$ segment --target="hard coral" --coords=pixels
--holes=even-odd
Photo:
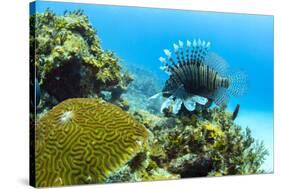
[[[104,182],[106,178],[115,172],[142,150],[142,146],[146,143],[148,136],[148,132],[145,128],[126,113],[116,106],[97,99],[88,99],[79,98],[75,99],[69,99],[64,101],[48,112],[41,118],[36,126],[36,182],[38,187],[57,186],[87,183],[99,183]]]

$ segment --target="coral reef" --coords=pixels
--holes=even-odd
[[[96,30],[91,25],[88,19],[81,10],[70,12],[65,12],[62,17],[49,10],[47,10],[43,13],[38,13],[30,17],[31,29],[30,41],[31,47],[31,51],[35,51],[35,56],[31,58],[31,64],[36,66],[36,76],[39,82],[42,93],[41,101],[38,111],[47,107],[51,107],[68,98],[85,97],[92,97],[99,96],[102,90],[112,92],[115,99],[119,98],[121,93],[125,91],[130,81],[130,75],[122,73],[119,63],[119,58],[112,52],[102,49],[100,43]]]
[[[149,141],[149,154],[147,158],[152,160],[155,164],[154,169],[163,168],[171,174],[180,175],[180,178],[206,176],[212,176],[261,173],[264,171],[260,168],[268,151],[264,148],[263,143],[260,143],[251,136],[251,131],[247,128],[244,132],[240,126],[235,124],[232,119],[232,113],[227,112],[224,107],[219,107],[198,112],[190,114],[183,114],[179,116],[160,117],[144,111],[139,111],[132,113],[135,118],[149,129],[153,134],[154,138]]]
[[[118,107],[102,100],[96,99],[76,98],[78,99],[69,99],[64,101],[55,107],[40,118],[36,126],[36,179],[38,187],[57,186],[87,183],[99,183],[104,182],[107,177],[121,169],[123,165],[134,157],[137,153],[141,152],[147,141],[149,133],[146,129],[129,115]]]

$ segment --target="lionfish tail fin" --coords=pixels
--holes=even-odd
[[[159,68],[169,74],[170,73],[176,68],[185,64],[196,63],[202,63],[205,59],[211,44],[210,42],[206,42],[203,40],[202,42],[199,38],[198,40],[194,39],[192,43],[188,40],[186,41],[186,45],[184,48],[184,42],[180,40],[176,43],[173,44],[173,50],[175,51],[171,52],[168,48],[163,50],[166,57],[167,58],[161,57],[160,56],[159,60],[163,65]]]
[[[229,86],[228,90],[229,94],[233,95],[234,96],[241,96],[247,93],[248,89],[248,75],[243,71],[238,71],[229,75],[230,86]]]

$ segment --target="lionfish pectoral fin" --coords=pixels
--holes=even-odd
[[[213,52],[209,52],[206,56],[204,62],[204,64],[208,65],[211,68],[218,72],[220,75],[225,76],[227,75],[229,68],[229,66],[227,62],[221,57],[215,53]]]
[[[159,93],[158,93],[148,98],[148,100],[152,100],[160,97],[161,95],[162,97],[162,92],[161,92]]]
[[[161,92],[157,93],[154,95],[148,98],[148,100],[152,100],[160,97],[164,94],[168,94],[172,92],[170,91],[163,91],[165,92]]]
[[[239,70],[239,71],[234,72],[229,75],[230,86],[229,86],[228,90],[231,95],[236,96],[241,96],[245,94],[247,92],[248,88],[248,75],[243,71]]]
[[[188,98],[184,100],[184,105],[188,111],[194,111],[196,107],[196,102],[191,99],[193,98]]]
[[[163,111],[166,107],[167,108],[172,104],[173,100],[173,96],[171,96],[165,100],[162,104],[160,110],[161,113],[163,113]]]
[[[208,101],[208,99],[204,97],[196,95],[192,97],[192,100],[201,105],[205,105]]]
[[[173,114],[177,114],[178,113],[180,109],[182,104],[182,100],[178,98],[174,101],[176,102],[173,104]]]
[[[213,97],[215,104],[219,106],[224,105],[226,105],[228,103],[229,99],[229,95],[227,89],[223,88],[220,89],[215,93]]]

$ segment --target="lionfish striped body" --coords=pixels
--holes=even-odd
[[[167,58],[160,57],[159,60],[164,64],[160,68],[170,75],[169,79],[166,82],[164,87],[161,93],[155,95],[150,98],[156,98],[160,94],[168,98],[162,103],[161,112],[165,108],[172,106],[174,114],[178,113],[183,103],[187,110],[191,111],[195,110],[197,103],[203,106],[210,102],[215,102],[217,105],[226,104],[230,95],[242,95],[246,90],[246,75],[242,72],[237,72],[232,75],[228,73],[228,64],[219,56],[214,53],[208,52],[210,46],[210,42],[207,43],[200,40],[194,40],[192,44],[187,39],[186,48],[183,48],[183,42],[179,40],[179,43],[174,45],[175,58],[172,57],[172,53],[165,48],[164,52]]]
[[[221,76],[218,72],[211,68],[207,65],[200,63],[187,63],[183,64],[178,66],[180,67],[174,67],[172,70],[172,74],[169,79],[170,80],[167,80],[164,88],[163,91],[170,91],[177,88],[181,85],[183,86],[185,90],[190,92],[191,93],[200,95],[205,97],[209,97],[218,89],[222,87],[227,88],[229,87],[229,79],[226,77]],[[168,95],[163,95],[166,96]]]

